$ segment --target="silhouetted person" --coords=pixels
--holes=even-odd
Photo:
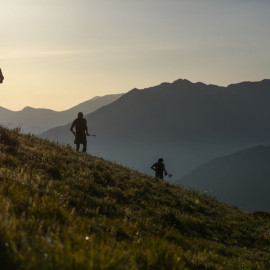
[[[4,77],[0,68],[0,83],[3,83]]]
[[[164,175],[168,175],[168,173],[165,168],[165,164],[163,162],[163,158],[159,158],[157,163],[153,164],[151,167],[151,169],[155,171],[155,177],[162,179],[163,179]],[[170,177],[171,177],[170,173],[169,176]]]
[[[73,133],[75,137],[74,144],[76,144],[76,149],[78,152],[80,148],[80,144],[83,144],[83,148],[82,152],[86,152],[87,145],[87,141],[86,136],[89,136],[87,124],[87,120],[84,118],[83,117],[83,113],[81,112],[78,113],[78,118],[74,120],[72,124],[70,129],[72,133]],[[75,132],[73,129],[75,126]]]

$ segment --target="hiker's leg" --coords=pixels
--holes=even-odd
[[[82,152],[86,152],[87,146],[86,142],[84,145],[83,143],[83,148]]]
[[[76,151],[79,151],[80,145],[81,144],[76,144]]]

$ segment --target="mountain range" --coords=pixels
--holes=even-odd
[[[100,97],[95,97],[89,100],[79,104],[67,110],[61,111],[56,111],[48,109],[39,109],[30,107],[26,107],[20,111],[12,111],[4,108],[0,106],[0,123],[7,126],[11,128],[17,127],[21,127],[22,131],[26,133],[30,133],[39,134],[53,127],[69,123],[76,116],[79,111],[81,111],[85,114],[88,114],[96,110],[101,107],[106,105],[114,101],[119,98],[123,94],[115,94],[113,95],[108,95]]]
[[[161,156],[163,157],[168,171],[175,175],[172,180],[176,182],[197,167],[214,158],[261,144],[270,144],[270,127],[269,123],[270,113],[270,80],[264,80],[257,82],[244,82],[223,87],[192,82],[179,79],[172,83],[163,83],[157,86],[140,90],[134,89],[110,104],[101,108],[86,116],[89,129],[98,136],[90,140],[88,150],[93,154],[120,163],[149,174],[151,165]],[[69,130],[70,124],[52,129],[42,134],[42,137],[68,144],[73,144],[73,137]]]

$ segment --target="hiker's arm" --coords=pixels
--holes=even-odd
[[[165,170],[165,165],[163,170],[165,174],[165,176],[167,176],[171,178],[172,176],[172,174],[168,173],[166,169]]]
[[[150,167],[150,168],[155,171],[155,164]]]
[[[168,173],[165,168],[164,166],[164,171],[165,175],[168,175]]]
[[[85,128],[87,137],[88,136],[90,136],[88,131],[88,127],[86,122],[86,127]]]
[[[75,132],[73,129],[75,125],[75,123],[73,122],[70,128],[70,130],[74,135],[74,137],[76,133]]]

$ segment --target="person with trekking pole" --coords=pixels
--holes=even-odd
[[[83,113],[81,112],[78,113],[78,118],[74,120],[70,128],[70,130],[74,135],[75,137],[74,144],[76,144],[76,150],[79,151],[80,149],[80,144],[84,145],[83,146],[82,152],[86,152],[87,148],[87,140],[86,136],[96,136],[94,135],[90,135],[88,131],[87,122],[88,121],[84,118],[83,117]],[[75,127],[75,132],[74,130]]]
[[[170,174],[166,171],[164,162],[163,158],[159,158],[157,162],[151,166],[151,169],[155,171],[155,177],[158,178],[163,179],[164,177],[164,173],[165,175],[166,176],[172,177],[172,174]]]

